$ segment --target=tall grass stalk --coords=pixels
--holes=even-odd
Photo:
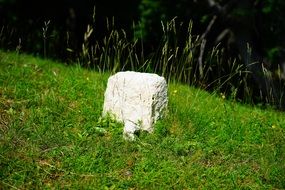
[[[43,44],[44,52],[43,50],[44,56],[45,59],[47,56],[47,34],[50,22],[50,20],[44,22],[44,26],[42,28],[43,40]]]
[[[148,54],[145,52],[143,40],[139,38],[133,39],[133,36],[129,36],[125,30],[116,28],[114,18],[110,19],[106,18],[106,35],[101,39],[91,43],[90,39],[95,38],[96,34],[96,27],[94,25],[88,25],[84,38],[84,42],[82,46],[81,62],[96,69],[101,72],[107,71],[114,73],[120,71],[130,70],[144,72],[153,72],[162,75],[169,81],[177,81],[209,90],[221,92],[229,95],[234,94],[239,96],[252,102],[251,98],[253,90],[248,81],[251,75],[247,67],[242,64],[240,60],[230,58],[220,44],[218,44],[212,48],[207,47],[203,41],[203,36],[193,35],[193,24],[191,20],[188,24],[179,22],[174,18],[167,22],[161,22],[162,34],[160,44],[155,52]],[[203,50],[202,54],[203,58],[201,60],[201,50]],[[187,31],[185,36],[185,26]]]

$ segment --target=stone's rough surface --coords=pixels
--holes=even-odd
[[[117,120],[123,122],[125,126],[124,129],[124,136],[127,138],[134,139],[134,133],[139,130],[144,130],[149,132],[153,132],[153,125],[162,115],[167,106],[168,101],[167,94],[167,84],[164,78],[159,76],[155,74],[132,72],[128,71],[129,72],[120,72],[110,77],[108,80],[107,88],[105,93],[105,97],[103,111],[103,116],[109,113],[112,115],[114,115]]]

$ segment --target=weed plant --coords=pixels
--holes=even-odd
[[[143,39],[137,38],[130,40],[131,37],[122,29],[115,29],[114,19],[106,22],[107,31],[103,40],[98,40],[94,43],[90,43],[92,35],[96,36],[96,26],[88,25],[85,35],[79,62],[84,66],[93,68],[102,73],[107,71],[113,73],[120,71],[129,70],[144,72],[153,72],[162,75],[169,81],[175,81],[194,86],[210,91],[214,91],[221,92],[248,103],[253,103],[253,89],[250,81],[251,75],[247,68],[238,60],[226,56],[225,50],[221,48],[219,44],[211,49],[207,48],[202,56],[201,54],[202,36],[192,35],[193,22],[189,22],[187,26],[185,23],[176,23],[176,17],[170,21],[161,23],[163,33],[160,44],[155,52],[147,53],[143,47],[144,43]],[[199,63],[199,58],[202,61]]]
[[[260,75],[273,82],[276,89],[267,88],[267,93],[260,91],[257,84],[253,80],[252,74],[249,70],[249,66],[245,66],[240,59],[236,59],[232,58],[228,51],[221,44],[205,46],[204,34],[200,35],[193,35],[192,29],[196,26],[192,22],[186,23],[177,22],[177,17],[167,22],[161,22],[162,35],[158,47],[154,50],[149,51],[145,45],[144,39],[138,35],[140,27],[134,24],[134,32],[133,36],[125,32],[125,29],[116,28],[115,19],[106,19],[106,33],[102,34],[98,34],[95,23],[95,8],[92,17],[92,22],[87,25],[80,51],[72,47],[73,41],[78,41],[78,39],[72,39],[72,35],[67,32],[65,38],[66,51],[64,54],[67,60],[72,60],[84,67],[93,69],[102,73],[107,72],[114,73],[120,71],[130,70],[144,72],[153,72],[162,75],[169,81],[176,81],[210,91],[227,94],[227,96],[246,103],[270,103],[280,108],[284,107],[284,82],[281,78],[281,70],[275,71],[269,71],[265,67]],[[53,52],[51,43],[64,43],[59,41],[61,38],[55,36],[52,42],[48,34],[52,32],[54,37],[57,33],[52,28],[52,21],[47,21],[43,23],[42,32],[43,44],[42,51],[43,57],[52,56],[47,52]],[[15,36],[11,36],[13,31],[9,32],[9,28],[3,26],[0,33],[0,45],[9,42],[9,39],[15,41]],[[26,40],[22,36],[17,44],[16,51],[21,53],[21,47],[27,46],[28,39]],[[248,53],[250,58],[250,47],[248,47]],[[99,40],[97,36],[103,36]],[[275,73],[279,73],[279,75],[272,75]],[[257,63],[251,63],[252,66]],[[265,94],[269,94],[268,98]],[[100,31],[105,31],[101,28]]]

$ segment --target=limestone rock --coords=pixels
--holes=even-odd
[[[154,123],[162,116],[167,106],[168,101],[167,92],[167,84],[164,78],[159,76],[155,74],[134,72],[128,71],[126,72],[120,72],[110,77],[108,80],[107,88],[105,92],[105,97],[103,109],[103,117],[108,113],[116,117],[114,118],[124,123],[124,137],[133,140],[134,138],[134,133],[139,130],[144,130],[152,133]]]

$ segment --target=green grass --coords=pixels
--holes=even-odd
[[[169,106],[167,116],[157,123],[153,134],[141,133],[136,142],[129,142],[122,139],[122,124],[101,117],[104,94],[109,74],[101,74],[74,66],[66,66],[47,60],[43,60],[25,55],[0,52],[0,189],[145,189],[285,189],[285,114],[271,110],[262,110],[256,107],[251,107],[227,100],[222,95],[213,94],[180,84],[169,84]]]

